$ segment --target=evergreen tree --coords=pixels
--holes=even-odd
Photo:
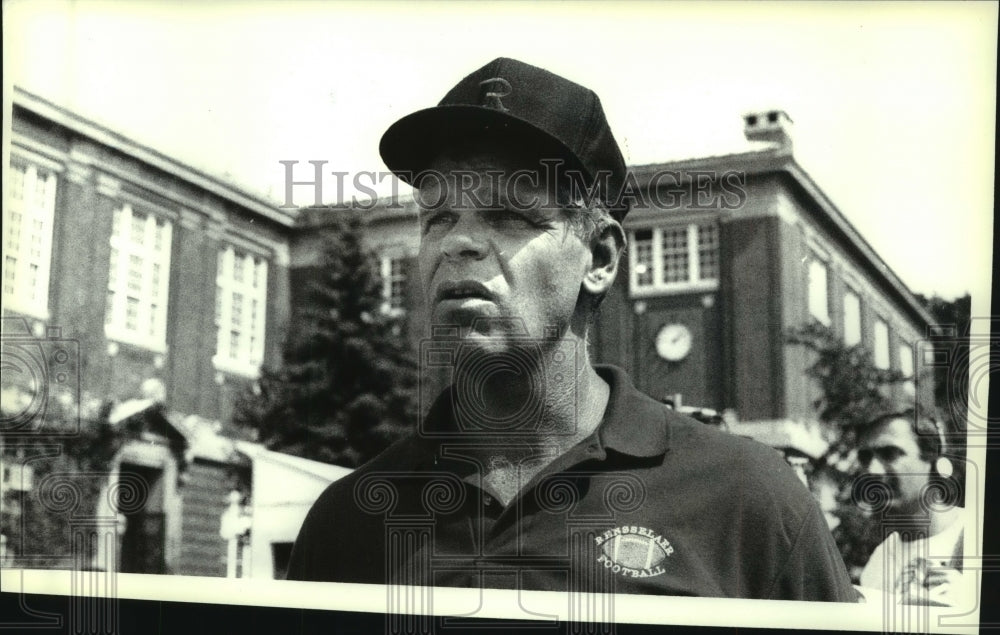
[[[382,310],[381,281],[375,257],[364,249],[361,236],[363,224],[357,212],[343,212],[329,235],[322,273],[311,286],[294,322],[295,326],[284,347],[281,367],[264,369],[252,390],[245,393],[236,405],[235,423],[255,429],[259,440],[271,449],[353,468],[367,461],[414,426],[416,414],[416,364],[402,335],[400,320],[386,315]]]

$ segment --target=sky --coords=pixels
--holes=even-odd
[[[284,160],[325,160],[329,171],[385,170],[376,149],[382,132],[399,117],[435,103],[463,76],[497,56],[515,57],[553,71],[596,90],[629,164],[641,164],[744,150],[741,115],[750,110],[780,107],[792,116],[795,158],[904,282],[915,292],[949,298],[972,292],[974,303],[989,291],[992,258],[997,19],[996,3],[570,3],[446,3],[442,4],[222,2],[193,3],[8,0],[4,3],[5,101],[12,83],[192,166],[276,201],[284,202]],[[335,195],[333,179],[325,183],[327,203]],[[295,204],[312,204],[311,196],[295,194]]]

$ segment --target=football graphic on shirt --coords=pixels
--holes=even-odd
[[[649,569],[661,563],[666,557],[665,550],[650,538],[638,535],[624,535],[614,537],[603,544],[603,552],[616,563],[632,569]]]
[[[598,563],[615,573],[619,573],[628,577],[649,577],[665,573],[663,563],[674,551],[673,545],[661,535],[645,527],[631,526],[621,526],[609,530],[595,536],[595,540],[602,552],[598,559]]]

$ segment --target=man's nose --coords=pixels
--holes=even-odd
[[[470,213],[463,213],[441,241],[441,249],[445,257],[454,260],[464,258],[479,259],[484,257],[488,249],[488,242],[486,238],[486,228],[479,218],[480,214]]]

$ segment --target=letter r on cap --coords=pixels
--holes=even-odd
[[[487,88],[487,92],[483,93],[483,105],[492,108],[505,112],[509,111],[502,103],[501,98],[509,95],[512,91],[512,86],[508,81],[499,77],[486,79],[480,82],[479,86]]]

